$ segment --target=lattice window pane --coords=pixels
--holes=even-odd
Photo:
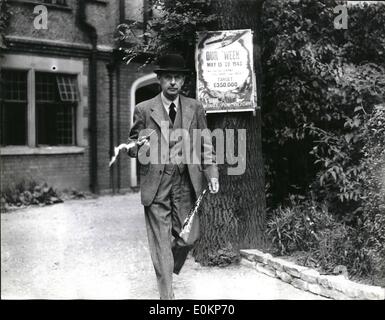
[[[27,102],[27,71],[21,71],[15,70],[3,69],[1,72],[1,81],[2,85],[1,86],[3,94],[3,99],[8,101]]]
[[[37,104],[37,121],[38,145],[74,145],[75,139],[75,109],[74,105],[50,104]]]
[[[58,100],[58,96],[55,82],[56,74],[44,73],[39,73],[37,72],[35,76],[36,99],[36,102],[45,102],[50,103]]]
[[[2,102],[0,108],[1,123],[0,134],[1,146],[11,145],[27,145],[27,105],[22,103]]]
[[[62,145],[70,145],[74,143],[74,115],[75,117],[74,111],[74,107],[59,105],[56,115],[57,133],[57,144]]]
[[[78,94],[78,88],[77,83],[76,76],[64,75],[57,75],[57,77],[56,77],[59,94],[61,101],[66,102],[75,102],[79,101]]]
[[[0,108],[0,142],[2,146],[11,145],[26,145],[27,141],[27,71],[9,70],[2,69],[1,73]]]

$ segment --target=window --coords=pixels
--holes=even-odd
[[[78,100],[78,92],[77,87],[76,78],[72,76],[58,75],[56,78],[59,92],[61,101],[72,102],[77,102]]]
[[[26,145],[27,141],[27,71],[4,70],[4,68],[1,72],[1,92],[2,94],[0,106],[0,112],[1,122],[0,135],[1,145]]]
[[[35,76],[36,114],[37,145],[74,145],[75,141],[75,108],[78,98],[76,76],[66,75],[58,75],[50,73],[41,73],[37,72]]]
[[[76,144],[76,111],[79,100],[78,84],[76,75],[60,74],[45,72],[36,72],[32,70],[26,71],[2,70],[1,86],[3,94],[1,106],[1,146],[14,145],[47,146],[70,146]],[[34,101],[28,101],[28,73],[34,72],[34,84],[30,84],[32,93],[30,96],[35,97]],[[35,137],[29,139],[27,132]],[[32,145],[27,141],[33,141]]]

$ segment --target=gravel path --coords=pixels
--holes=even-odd
[[[1,299],[158,299],[158,295],[154,272],[148,249],[143,212],[138,192],[124,195],[103,196],[96,199],[72,200],[52,206],[28,208],[1,214]],[[319,299],[322,297],[298,290],[290,285],[260,273],[241,265],[224,268],[203,267],[189,258],[181,274],[174,279],[175,294],[177,299]]]

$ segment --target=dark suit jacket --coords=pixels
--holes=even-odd
[[[182,113],[182,128],[188,131],[189,135],[188,139],[184,140],[183,146],[189,155],[195,155],[201,159],[200,163],[188,163],[187,166],[190,177],[197,198],[206,186],[210,178],[218,178],[218,170],[215,161],[215,153],[211,142],[211,138],[202,139],[201,149],[197,150],[198,147],[196,143],[198,139],[193,139],[193,135],[197,133],[192,129],[207,129],[207,123],[205,114],[202,105],[196,100],[180,95],[180,106]],[[164,109],[160,94],[157,96],[151,99],[140,103],[135,107],[134,114],[134,122],[130,132],[128,142],[136,141],[139,137],[149,133],[149,131],[155,130],[152,136],[157,136],[158,149],[161,144],[170,141],[161,132],[162,121],[169,121],[168,116]],[[149,206],[155,197],[164,171],[165,164],[159,163],[152,163],[139,166],[141,191],[141,201],[144,206]],[[130,157],[137,157],[143,149],[135,147],[129,150]],[[143,130],[148,128],[147,133],[143,134]],[[189,143],[185,142],[189,139]]]

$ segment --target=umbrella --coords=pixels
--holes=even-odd
[[[179,235],[186,243],[188,242],[188,238],[190,233],[193,222],[193,220],[200,206],[202,200],[207,191],[205,188],[196,201],[193,207],[190,211],[183,223],[182,229]]]

